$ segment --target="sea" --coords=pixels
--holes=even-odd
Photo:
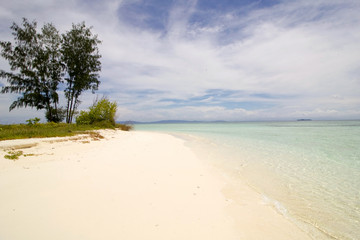
[[[247,184],[263,196],[263,198],[279,212],[315,239],[327,240],[332,239],[352,240],[360,239],[360,121],[296,121],[292,122],[238,122],[204,123],[136,124],[134,130],[164,132],[186,140],[186,144],[199,154],[213,163]]]

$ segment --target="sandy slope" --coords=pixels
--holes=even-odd
[[[265,204],[259,195],[243,184],[235,183],[223,176],[221,171],[209,166],[205,160],[198,159],[190,149],[184,146],[183,140],[165,134],[142,132],[109,131],[100,131],[105,138],[98,141],[87,139],[67,140],[63,138],[0,141],[0,240],[34,239],[38,240],[59,239],[66,240],[109,239],[154,239],[158,240],[185,239],[308,239],[307,236],[271,207]],[[16,162],[4,158],[5,150],[17,146],[30,156],[22,156]]]

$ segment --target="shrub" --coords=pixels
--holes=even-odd
[[[36,118],[26,120],[28,126],[30,126],[37,125],[40,121],[41,119],[36,117]]]
[[[116,127],[124,131],[129,131],[133,129],[133,126],[126,124],[116,124]]]
[[[109,127],[107,126],[115,127],[115,116],[117,108],[117,106],[116,102],[110,102],[107,98],[103,98],[99,101],[95,101],[95,103],[89,109],[89,111],[81,111],[79,115],[76,119],[76,123],[82,125],[86,124],[90,124],[99,125],[99,127]]]
[[[80,116],[77,116],[76,120],[76,124],[83,125],[91,124],[91,120],[89,112],[85,111],[81,111],[79,115]]]

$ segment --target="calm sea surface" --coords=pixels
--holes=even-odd
[[[280,212],[309,234],[315,239],[360,239],[360,121],[306,121],[302,122],[267,122],[213,123],[163,124],[140,124],[135,126],[135,130],[144,130],[171,133],[186,139],[189,146],[201,153],[215,164],[219,165],[249,184]]]

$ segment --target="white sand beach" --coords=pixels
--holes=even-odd
[[[106,138],[97,140],[76,137],[66,138],[32,139],[0,141],[0,240],[21,240],[25,239],[52,240],[124,239],[129,240],[177,240],[199,240],[280,239],[305,240],[310,238],[286,218],[263,200],[262,196],[245,184],[235,183],[220,169],[216,168],[204,159],[200,159],[192,150],[184,145],[184,140],[166,134],[134,131],[128,132],[108,130],[103,130],[99,133]],[[23,150],[24,155],[15,161],[3,157],[10,148]]]

